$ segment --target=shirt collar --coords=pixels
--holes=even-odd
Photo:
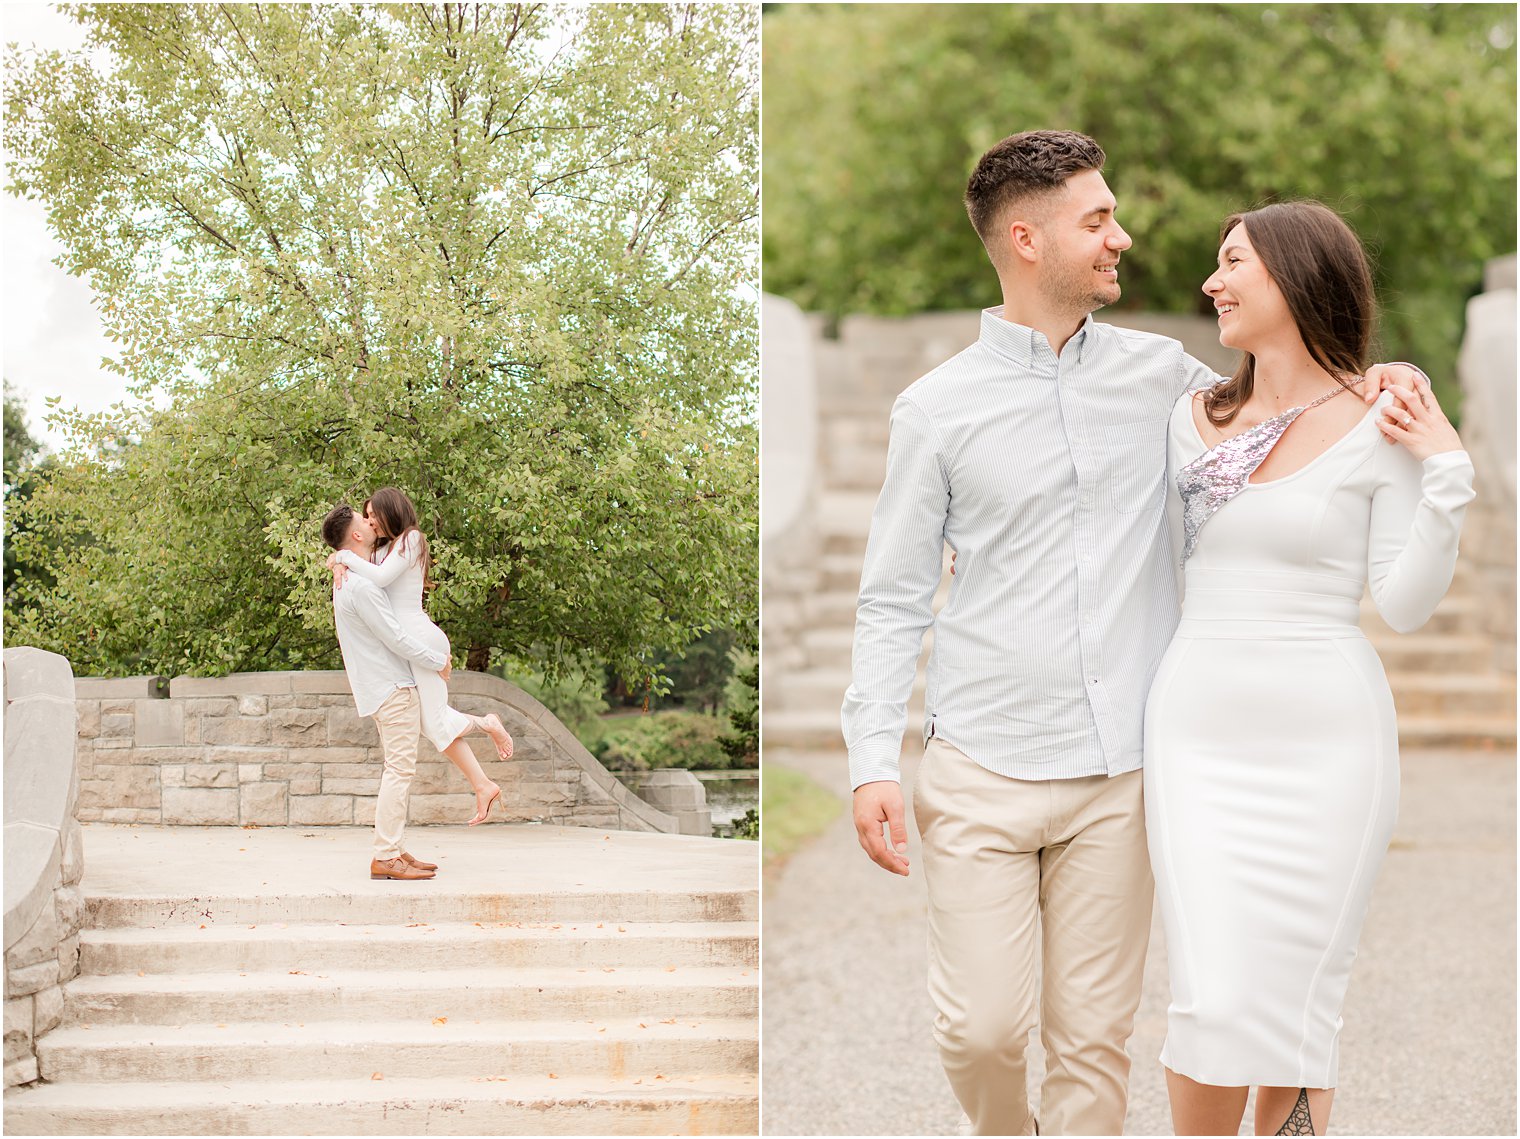
[[[1043,365],[1054,369],[1057,360],[1045,335],[1037,330],[1003,319],[1003,305],[982,310],[979,340],[994,351],[1026,367]],[[1077,362],[1081,364],[1089,338],[1089,330],[1096,324],[1090,312],[1068,343],[1068,347],[1076,352]]]

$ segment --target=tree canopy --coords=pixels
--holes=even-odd
[[[1126,261],[1123,308],[1178,312],[1210,312],[1199,287],[1214,265],[1220,221],[1236,209],[1288,197],[1319,197],[1345,215],[1374,253],[1388,355],[1422,360],[1434,376],[1453,369],[1465,301],[1477,289],[1484,260],[1514,250],[1516,241],[1515,10],[1512,5],[1002,4],[994,5],[775,5],[765,14],[765,286],[814,312],[900,314],[995,304],[997,284],[960,202],[977,157],[1000,138],[1024,129],[1059,128],[1086,131],[1104,146],[1121,221],[1136,242]]]
[[[46,559],[38,532],[83,543],[50,567],[57,585],[8,598],[9,636],[67,654],[80,673],[329,667],[338,660],[317,523],[333,503],[396,484],[415,500],[440,582],[428,608],[473,669],[518,659],[547,668],[588,656],[644,677],[657,651],[685,644],[707,627],[752,624],[756,611],[757,13],[721,5],[98,5],[69,8],[115,65],[97,71],[84,53],[11,53],[6,111],[15,192],[43,200],[72,272],[90,277],[133,392],[167,399],[101,416],[59,415],[73,442],[24,506],[18,555]]]

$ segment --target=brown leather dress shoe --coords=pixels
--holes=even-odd
[[[432,863],[419,860],[407,852],[403,851],[399,857],[409,865],[417,869],[423,870],[434,871],[438,869],[438,865]]]
[[[434,878],[434,872],[409,865],[402,857],[384,861],[372,860],[369,874],[372,880],[420,880]]]

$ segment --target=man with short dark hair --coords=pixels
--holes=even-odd
[[[335,624],[346,671],[359,715],[375,719],[385,762],[376,806],[374,850],[370,870],[371,879],[414,880],[433,878],[437,865],[415,859],[402,848],[411,783],[415,773],[421,720],[412,667],[421,667],[444,673],[445,680],[452,668],[446,655],[429,650],[402,629],[384,590],[357,575],[349,575],[342,589],[334,592]],[[368,560],[375,542],[374,528],[346,504],[339,504],[326,516],[321,527],[325,543],[335,550],[348,549]]]
[[[861,584],[850,684],[843,708],[858,838],[874,862],[897,874],[909,873],[899,763],[906,712],[924,632],[932,625],[923,761],[913,794],[928,889],[929,987],[937,1009],[935,1033],[949,1081],[978,1134],[1035,1134],[1026,1085],[1025,1049],[1037,1025],[1047,1052],[1039,1122],[1045,1134],[1122,1134],[1130,1066],[1125,1050],[1140,997],[1153,894],[1141,802],[1142,727],[1147,690],[1177,622],[1179,588],[1165,514],[1165,429],[1174,404],[1184,392],[1220,379],[1172,339],[1095,322],[1090,313],[1119,299],[1120,258],[1132,242],[1118,222],[1099,144],[1075,131],[1033,131],[1005,138],[980,158],[964,200],[1001,283],[1003,305],[983,312],[979,341],[906,388],[893,407],[885,483],[872,520]],[[936,618],[931,609],[947,542],[959,558],[950,599]]]

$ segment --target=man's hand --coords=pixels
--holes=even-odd
[[[1396,386],[1419,392],[1427,407],[1433,402],[1428,378],[1416,366],[1403,362],[1374,364],[1353,387],[1367,405],[1373,404],[1383,391]]]
[[[854,791],[853,816],[859,842],[871,859],[886,870],[904,876],[909,875],[903,799],[899,782],[887,780],[863,784]],[[890,833],[890,847],[883,835],[882,823],[886,823]]]
[[[446,661],[445,665],[440,672],[441,677],[445,682],[450,678],[452,671],[452,662],[451,659]]]

